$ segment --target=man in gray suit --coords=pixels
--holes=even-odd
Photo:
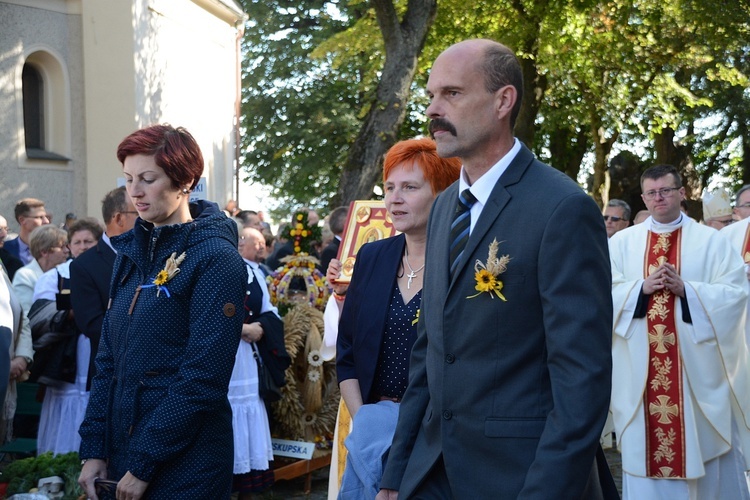
[[[611,373],[612,306],[610,296],[611,276],[605,227],[598,206],[570,178],[540,162],[513,135],[513,126],[520,107],[523,84],[519,62],[509,49],[491,40],[468,40],[450,47],[435,60],[428,83],[430,129],[442,157],[458,156],[463,162],[461,178],[437,198],[430,217],[421,316],[411,360],[409,385],[401,404],[399,420],[378,498],[431,498],[608,498],[618,496],[598,443],[608,410]]]

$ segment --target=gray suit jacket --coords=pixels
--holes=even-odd
[[[599,437],[607,415],[611,380],[611,277],[606,234],[599,207],[570,178],[536,160],[524,146],[496,185],[472,232],[453,281],[449,274],[449,233],[458,194],[456,182],[435,200],[429,222],[425,279],[418,337],[412,353],[409,387],[402,401],[398,426],[381,487],[400,490],[399,498],[409,498],[441,455],[454,498],[599,498],[595,461]],[[484,292],[475,298],[475,261],[487,261],[489,245],[495,238],[499,243],[498,256],[510,255],[507,271],[499,276],[507,303]]]

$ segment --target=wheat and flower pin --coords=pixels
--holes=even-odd
[[[186,257],[186,253],[184,251],[178,258],[176,252],[173,252],[166,262],[164,269],[158,272],[151,285],[157,287],[157,298],[162,290],[164,290],[166,296],[170,298],[170,294],[165,284],[170,281],[174,276],[180,272],[179,266]]]
[[[497,253],[499,244],[495,238],[489,246],[488,256],[486,264],[477,259],[474,266],[476,283],[475,288],[478,293],[467,297],[469,299],[474,298],[484,293],[489,293],[492,299],[495,295],[503,301],[508,301],[501,292],[504,285],[499,276],[507,270],[507,266],[511,258],[509,255],[504,255],[498,258]]]

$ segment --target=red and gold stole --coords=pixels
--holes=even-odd
[[[684,478],[686,473],[683,401],[683,382],[675,315],[676,296],[666,288],[651,295],[648,304],[647,321],[649,348],[649,367],[644,399],[646,423],[646,454],[647,476],[652,477]],[[680,273],[681,228],[669,233],[657,234],[649,231],[644,271],[644,277],[650,275],[662,264],[668,262]]]
[[[742,255],[743,259],[746,264],[750,263],[750,224],[748,224],[746,231],[744,240],[743,245]]]

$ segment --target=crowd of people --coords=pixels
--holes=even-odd
[[[327,277],[340,318],[336,342],[336,368],[343,401],[352,419],[344,475],[330,491],[340,498],[619,498],[599,442],[609,414],[622,458],[624,498],[750,499],[745,473],[750,459],[749,283],[750,270],[750,185],[737,191],[733,208],[725,191],[704,192],[702,224],[688,216],[682,179],[674,166],[656,164],[641,175],[641,197],[646,209],[634,215],[626,201],[610,199],[602,210],[571,179],[541,162],[512,134],[523,94],[522,68],[512,50],[491,40],[467,40],[448,47],[433,63],[427,86],[430,138],[399,141],[386,154],[383,168],[384,204],[398,235],[361,246],[350,283],[337,282],[343,264],[337,258],[349,210],[335,207],[325,220],[326,235],[312,249]],[[183,128],[155,124],[128,135],[116,149],[127,185],[105,194],[101,208],[103,228],[96,219],[67,217],[63,228],[52,224],[43,201],[27,197],[16,204],[17,238],[7,239],[8,221],[0,216],[0,350],[0,373],[9,373],[0,423],[0,439],[12,438],[16,384],[37,380],[43,389],[38,451],[79,452],[83,464],[79,482],[90,499],[112,487],[119,498],[228,498],[234,490],[244,499],[273,485],[270,415],[259,386],[264,359],[282,374],[284,325],[265,281],[296,248],[283,224],[274,235],[262,212],[188,200],[203,171],[203,157],[194,138]],[[64,312],[51,327],[70,334],[50,345],[36,337],[47,311]],[[318,212],[305,207],[308,224],[320,225]]]

